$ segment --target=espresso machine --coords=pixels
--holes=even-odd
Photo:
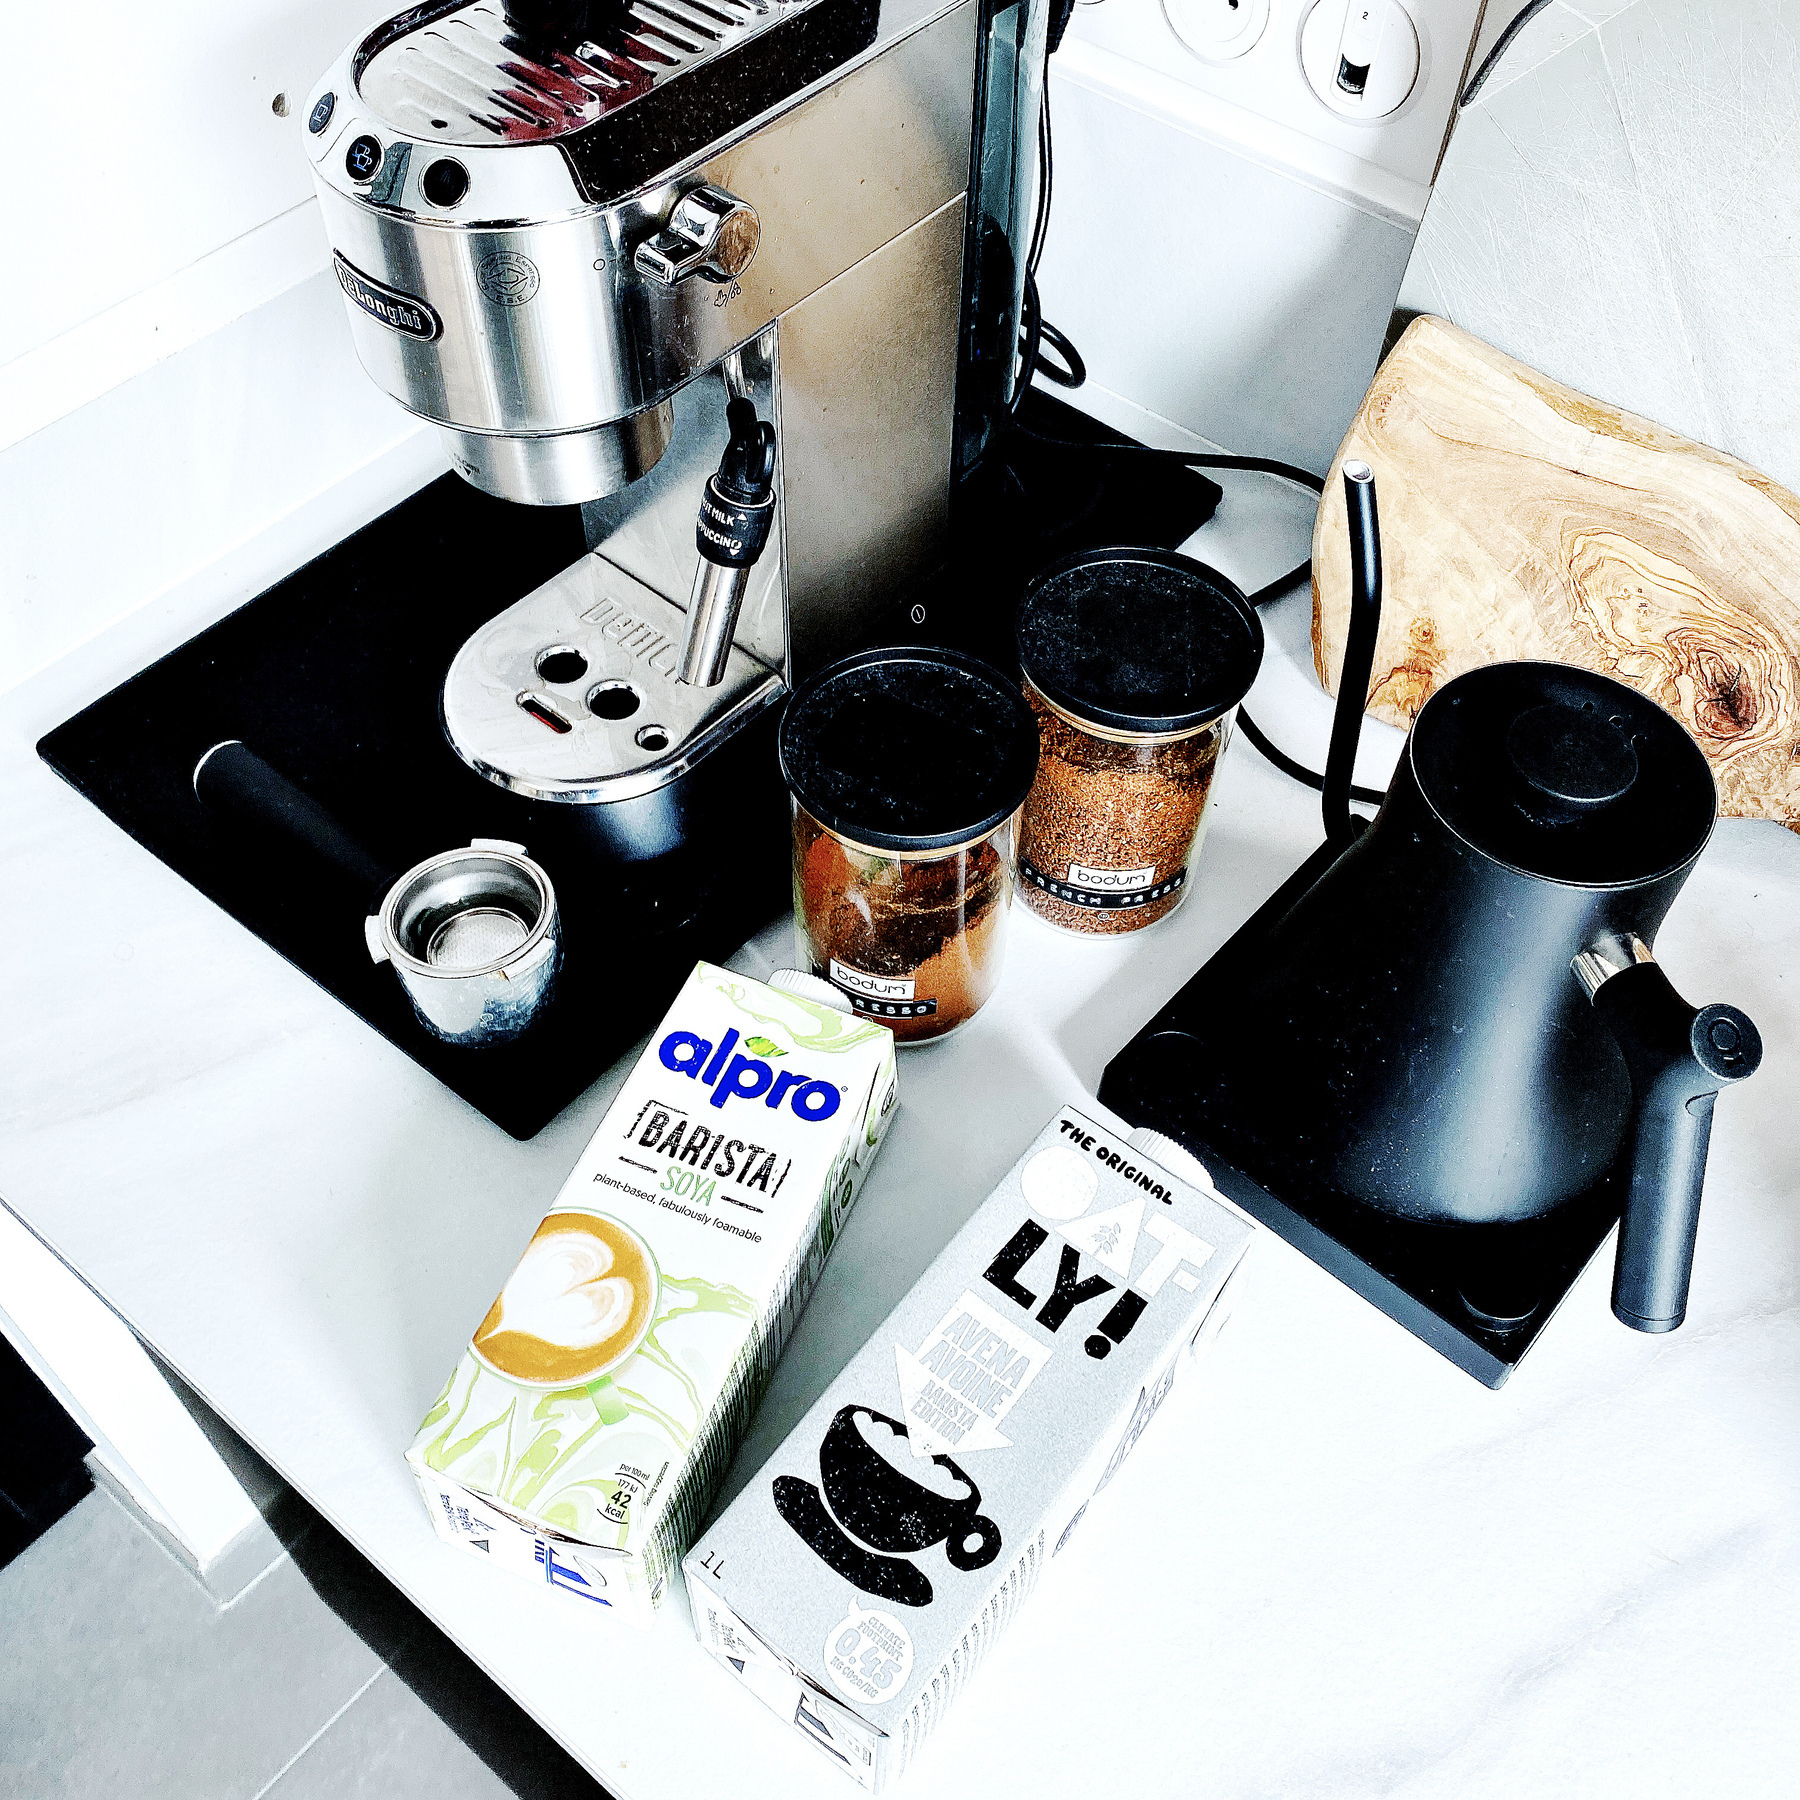
[[[39,753],[116,822],[441,1080],[516,1135],[529,1137],[635,1040],[697,957],[722,960],[787,904],[787,815],[772,740],[785,692],[818,666],[901,625],[909,591],[944,561],[953,493],[1005,413],[1014,379],[1050,0],[424,0],[362,34],[317,84],[299,120],[357,356],[374,382],[441,433],[452,472],[49,733]]]
[[[986,373],[1016,337],[1022,258],[992,256],[991,238],[1017,239],[1044,57],[1044,7],[930,0],[434,0],[399,13],[349,48],[310,97],[306,143],[358,354],[369,375],[405,408],[438,427],[453,468],[479,490],[529,506],[582,505],[588,554],[483,624],[450,662],[441,698],[445,738],[468,767],[514,794],[571,808],[603,853],[628,864],[668,854],[694,833],[696,812],[744,786],[730,749],[808,672],[873,636],[900,593],[943,554],[960,414],[1004,400]]]

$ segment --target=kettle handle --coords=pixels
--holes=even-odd
[[[1659,1333],[1675,1330],[1684,1319],[1715,1100],[1721,1088],[1754,1075],[1763,1050],[1757,1028],[1742,1011],[1720,1003],[1694,1009],[1679,995],[1642,940],[1626,935],[1580,953],[1571,966],[1626,1060],[1632,1086],[1633,1114],[1624,1155],[1630,1181],[1621,1220],[1612,1296],[1614,1316],[1640,1332]]]

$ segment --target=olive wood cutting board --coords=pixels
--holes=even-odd
[[[1350,576],[1341,464],[1366,460],[1376,477],[1384,568],[1384,603],[1368,705],[1377,718],[1406,727],[1438,685],[1480,664],[1531,658],[1579,664],[1625,680],[1680,719],[1710,759],[1725,815],[1772,818],[1800,831],[1800,499],[1741,461],[1554,382],[1439,318],[1419,316],[1381,366],[1333,463],[1315,525],[1313,655],[1321,680],[1334,692],[1343,656]]]

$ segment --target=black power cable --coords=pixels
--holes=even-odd
[[[1049,225],[1054,177],[1053,142],[1048,79],[1045,79],[1038,126],[1038,188],[1032,232],[1027,253],[1021,311],[1020,366],[1004,423],[1036,443],[1059,450],[1104,455],[1153,458],[1198,469],[1218,469],[1263,473],[1290,480],[1322,495],[1325,483],[1309,471],[1274,459],[1158,449],[1135,444],[1117,445],[1051,438],[1022,423],[1018,413],[1037,373],[1067,389],[1079,388],[1086,380],[1085,364],[1070,339],[1044,319],[1036,279]],[[1324,792],[1324,777],[1277,747],[1240,705],[1237,719],[1252,746],[1280,771],[1314,791]],[[1310,558],[1249,597],[1252,606],[1259,608],[1310,575]],[[1385,797],[1380,791],[1352,785],[1349,797],[1363,804],[1379,805]],[[1062,361],[1061,367],[1043,362],[1042,351],[1046,342]],[[1523,14],[1496,48],[1496,56],[1525,20]]]
[[[1501,34],[1460,96],[1458,109],[1468,107],[1472,103],[1502,57],[1526,25],[1549,4],[1549,0],[1529,0]]]

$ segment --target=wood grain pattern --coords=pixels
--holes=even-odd
[[[1350,572],[1340,465],[1348,458],[1368,461],[1376,476],[1385,570],[1384,610],[1368,704],[1377,717],[1405,727],[1442,681],[1499,659],[1544,659],[1580,664],[1625,680],[1681,719],[1710,759],[1725,815],[1774,818],[1800,831],[1800,499],[1738,460],[1557,384],[1442,320],[1423,315],[1411,324],[1376,376],[1331,469],[1313,535],[1314,659],[1322,681],[1335,692],[1348,608]]]

